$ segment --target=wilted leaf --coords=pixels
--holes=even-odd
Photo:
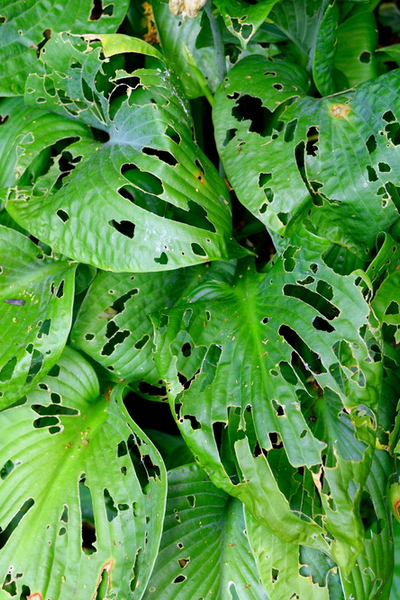
[[[43,255],[40,248],[19,232],[0,226],[0,329],[1,333],[0,370],[0,409],[8,406],[17,400],[41,379],[55,363],[59,357],[66,343],[71,323],[74,288],[74,279],[76,264]]]
[[[22,593],[36,599],[75,598],[78,589],[80,600],[91,600],[95,598],[141,598],[157,554],[162,528],[166,491],[166,474],[161,458],[150,441],[128,416],[121,400],[122,388],[117,388],[110,394],[101,395],[95,373],[88,363],[76,352],[67,348],[63,356],[22,405],[8,409],[0,414],[0,427],[2,432],[0,489],[2,500],[0,511],[1,537],[0,565],[1,599]]]
[[[229,198],[225,184],[214,167],[193,141],[193,128],[188,106],[181,92],[178,81],[156,50],[144,42],[119,35],[101,36],[101,44],[92,36],[85,39],[64,34],[49,40],[43,60],[47,71],[45,76],[31,75],[28,81],[26,98],[29,103],[59,113],[73,121],[79,120],[101,131],[95,135],[104,141],[78,142],[66,148],[72,157],[72,172],[62,180],[57,167],[37,179],[34,187],[18,185],[10,192],[7,209],[17,222],[41,240],[66,255],[101,268],[119,272],[168,270],[226,256],[231,227]],[[35,139],[31,142],[42,149],[43,143]],[[144,57],[148,60],[148,68],[142,68]]]
[[[214,111],[217,144],[228,176],[242,203],[272,231],[284,234],[286,226],[305,206],[312,210],[311,222],[319,235],[349,248],[363,259],[370,253],[379,232],[388,230],[399,218],[400,201],[396,186],[400,184],[400,171],[398,158],[400,103],[398,93],[399,71],[393,71],[345,93],[321,99],[307,96],[307,79],[305,73],[294,65],[277,60],[273,63],[260,57],[255,56],[244,59],[230,71],[227,78],[216,93]]]
[[[151,317],[156,326],[156,363],[164,379],[177,422],[187,443],[215,484],[243,500],[251,513],[264,525],[285,541],[305,544],[327,552],[346,570],[350,568],[363,544],[363,529],[358,512],[358,504],[369,469],[375,443],[376,413],[381,385],[382,365],[363,339],[373,346],[373,339],[367,325],[368,309],[353,276],[345,277],[335,274],[322,263],[303,261],[295,255],[298,249],[289,246],[283,257],[272,264],[265,275],[258,274],[246,263],[238,268],[231,286],[227,282],[213,298],[202,297],[201,286],[190,295],[198,300]],[[229,423],[230,452],[236,462],[237,472],[219,454],[216,436]],[[283,446],[290,475],[297,482],[294,488],[284,489],[279,467],[274,467],[277,455]],[[326,535],[325,528],[335,540]]]
[[[95,32],[114,33],[123,20],[130,0],[115,0],[100,2],[93,0],[71,0],[61,3],[54,0],[38,0],[29,3],[25,2],[16,4],[13,0],[3,0],[0,9],[0,96],[20,95],[24,93],[25,82],[28,75],[39,68],[37,58],[40,49],[55,32],[68,30],[74,33],[84,33]]]
[[[204,472],[198,465],[194,464],[170,471],[168,479],[169,485],[167,505],[163,536],[157,561],[143,600],[199,600],[206,597],[210,600],[267,600],[267,596],[260,582],[256,565],[252,556],[246,534],[242,503],[215,487],[208,479]]]

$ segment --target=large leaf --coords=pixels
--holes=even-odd
[[[110,141],[73,144],[67,148],[71,156],[68,176],[60,180],[59,168],[55,168],[37,179],[33,188],[17,184],[10,194],[7,209],[17,222],[47,244],[68,256],[115,272],[168,270],[226,256],[231,228],[229,198],[226,186],[214,167],[193,141],[192,124],[187,103],[184,99],[178,82],[156,49],[142,41],[118,35],[101,36],[101,43],[93,36],[85,39],[64,34],[50,39],[43,59],[47,75],[31,75],[27,84],[26,100],[31,104],[61,114],[74,122],[78,120],[102,131],[99,136]],[[150,68],[141,68],[145,56]],[[30,138],[31,148],[41,144]]]
[[[128,416],[121,400],[121,388],[101,395],[95,373],[88,363],[76,352],[67,348],[59,362],[22,405],[8,409],[0,414],[2,441],[0,452],[1,477],[0,490],[2,501],[0,511],[2,545],[0,561],[1,600],[22,592],[34,599],[75,598],[78,590],[80,600],[111,597],[117,600],[141,598],[157,554],[162,528],[167,483],[165,469],[158,453],[150,441]],[[85,534],[85,521],[92,522],[90,539]]]
[[[200,286],[190,296],[194,301],[151,317],[156,326],[156,363],[165,381],[176,420],[189,446],[215,484],[243,500],[252,514],[276,535],[286,541],[309,545],[329,553],[345,570],[350,568],[363,544],[363,529],[358,510],[361,492],[369,471],[375,441],[376,413],[381,386],[382,364],[363,338],[369,340],[368,307],[355,283],[355,276],[341,277],[319,262],[302,260],[295,247],[289,247],[282,258],[270,266],[266,275],[257,274],[249,264],[240,265],[233,281],[219,286],[219,291]],[[236,462],[238,470],[219,453],[216,437],[220,426],[229,430],[229,452]],[[288,474],[283,480],[279,461],[285,459]],[[326,530],[336,538],[332,543]],[[282,457],[280,450],[282,444],[285,451]],[[289,487],[283,482],[293,480]]]
[[[162,541],[154,570],[143,600],[199,600],[203,598],[210,600],[267,600],[267,595],[259,581],[259,577],[246,535],[242,502],[230,497],[212,484],[199,466],[193,464],[171,471],[168,478],[169,485],[167,506]]]
[[[0,9],[0,96],[6,96],[23,94],[27,76],[37,68],[37,57],[39,50],[55,31],[71,30],[75,33],[97,32],[114,33],[123,20],[130,0],[111,0],[103,3],[92,0],[68,0],[62,3],[52,0],[33,0],[23,1],[3,0]]]
[[[396,187],[400,182],[400,171],[398,158],[400,103],[398,94],[399,72],[393,71],[361,86],[356,90],[321,99],[308,97],[306,75],[299,68],[281,61],[272,62],[254,55],[244,59],[232,69],[216,94],[214,110],[217,144],[228,176],[242,203],[273,231],[284,234],[286,225],[304,206],[312,209],[311,221],[318,232],[332,241],[351,247],[355,253],[364,258],[374,246],[377,233],[388,230],[398,219],[399,196]]]
[[[19,232],[0,226],[0,254],[1,258],[0,279],[0,408],[4,408],[17,400],[41,379],[58,359],[66,343],[71,323],[74,288],[74,279],[76,264],[43,255],[41,249]]]

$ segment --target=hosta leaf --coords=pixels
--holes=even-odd
[[[312,209],[311,222],[320,235],[349,248],[364,259],[375,244],[376,235],[382,230],[386,231],[398,220],[400,172],[398,156],[400,107],[398,89],[400,75],[396,70],[364,84],[353,90],[327,98],[312,98],[307,95],[307,80],[304,72],[297,67],[278,60],[273,63],[260,57],[254,56],[244,59],[232,69],[216,93],[214,111],[217,144],[228,176],[242,203],[271,230],[283,234],[288,223],[304,206]]]
[[[145,316],[149,313],[174,306],[204,275],[208,269],[202,265],[164,273],[120,274],[100,272],[91,286],[82,304],[71,334],[71,341],[74,347],[81,350],[114,373],[117,378],[134,379],[156,384],[159,379],[154,363],[153,354],[153,330],[150,320]]]
[[[232,34],[238,38],[244,49],[251,38],[265,21],[273,7],[277,4],[279,0],[260,0],[256,3],[252,4],[244,0],[215,0],[215,4],[224,21],[225,25]]]
[[[143,600],[198,600],[205,598],[212,600],[267,600],[267,596],[259,581],[259,577],[246,535],[242,503],[217,488],[210,482],[202,469],[198,465],[193,464],[171,471],[168,478],[169,486],[164,530],[160,550],[153,573]]]
[[[101,396],[95,372],[77,352],[67,349],[51,372],[29,395],[25,404],[8,409],[0,414],[2,441],[0,452],[2,502],[0,510],[2,545],[0,560],[1,600],[22,592],[34,599],[73,598],[79,592],[80,600],[108,597],[116,600],[141,598],[157,554],[162,527],[166,489],[166,474],[161,458],[150,441],[128,416],[121,400],[122,388]],[[85,536],[85,521],[92,521],[91,538]]]
[[[389,597],[394,565],[394,550],[392,520],[386,495],[386,484],[392,468],[391,464],[392,460],[387,452],[376,449],[370,473],[363,494],[360,511],[362,515],[365,532],[365,543],[356,563],[348,577],[341,577],[346,598],[354,597],[358,600],[369,600],[373,598],[381,598],[387,600]]]
[[[37,178],[34,187],[17,185],[10,193],[7,209],[19,224],[28,228],[35,236],[66,255],[106,270],[119,272],[168,270],[226,256],[231,227],[229,198],[226,186],[214,167],[193,141],[192,124],[187,103],[180,90],[178,81],[155,48],[140,40],[119,35],[101,36],[101,43],[93,36],[80,37],[63,34],[49,40],[43,60],[47,71],[46,75],[33,75],[28,79],[26,99],[29,103],[63,115],[74,122],[78,120],[100,130],[96,135],[105,141],[72,144],[67,149],[71,156],[68,176],[60,180],[58,167]],[[150,68],[141,68],[145,56]]]
[[[27,76],[37,68],[37,57],[39,50],[55,31],[71,30],[75,33],[84,33],[101,31],[105,33],[114,33],[123,20],[129,4],[129,0],[122,0],[99,3],[94,0],[70,0],[60,3],[55,0],[20,0],[16,2],[12,0],[3,0],[0,9],[0,53],[1,57],[0,68],[0,95],[5,96],[23,94]]]
[[[196,98],[205,94],[197,78],[196,73],[186,59],[182,45],[186,45],[192,53],[199,69],[205,78],[205,82],[209,84],[211,91],[214,92],[219,83],[218,72],[214,48],[210,46],[201,48],[196,48],[196,40],[201,29],[200,18],[183,20],[181,16],[175,17],[172,13],[167,2],[156,1],[153,6],[154,15],[164,56],[170,63],[179,77],[187,98]]]
[[[348,82],[348,87],[362,83],[378,76],[377,61],[374,54],[378,44],[378,33],[376,21],[374,14],[369,7],[365,7],[361,6],[344,21],[337,29],[337,49],[335,59],[335,66],[344,73]]]
[[[0,226],[0,329],[1,333],[0,370],[0,408],[4,408],[17,400],[46,374],[58,359],[66,343],[71,323],[76,264],[43,255],[40,248],[27,238],[17,231]]]
[[[344,277],[337,275],[322,263],[304,261],[296,256],[297,249],[290,246],[265,275],[255,273],[248,263],[240,264],[232,284],[226,283],[213,298],[201,297],[201,284],[190,296],[197,300],[151,317],[156,327],[156,363],[165,381],[177,422],[187,443],[215,484],[243,500],[252,514],[275,534],[285,541],[309,545],[329,553],[345,570],[350,568],[363,544],[363,528],[358,512],[358,503],[369,469],[375,442],[376,412],[381,386],[382,366],[362,337],[374,345],[367,323],[369,309],[355,283],[355,275]],[[230,451],[238,467],[239,482],[235,481],[237,475],[219,454],[216,438],[220,427],[230,426]],[[282,489],[283,481],[274,457],[283,444],[289,471],[297,483],[293,491]],[[331,544],[324,532],[326,528],[335,539]],[[304,489],[303,500],[296,494],[302,485]]]

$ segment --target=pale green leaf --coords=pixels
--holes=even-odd
[[[2,501],[0,511],[2,546],[0,553],[1,600],[25,591],[32,598],[75,598],[79,589],[79,600],[90,600],[97,597],[141,599],[156,557],[161,534],[167,484],[165,468],[160,456],[150,441],[128,416],[121,398],[122,391],[120,387],[101,395],[95,373],[91,367],[77,352],[67,349],[50,373],[28,396],[24,404],[8,409],[0,414],[2,445],[0,452],[1,477],[0,486]],[[91,541],[85,538],[83,525],[86,520],[93,521]]]
[[[17,400],[41,379],[55,363],[59,357],[66,343],[71,323],[74,288],[75,264],[43,255],[42,250],[30,240],[17,231],[0,226],[0,254],[1,258],[0,277],[0,329],[1,333],[0,358],[0,409],[8,406]]]
[[[231,33],[238,38],[244,49],[251,38],[265,21],[270,13],[272,8],[277,4],[279,0],[260,0],[252,5],[244,0],[215,0],[215,4],[224,21],[225,25]]]

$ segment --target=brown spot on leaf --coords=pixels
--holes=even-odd
[[[27,600],[43,600],[43,599],[42,595],[38,592],[35,593],[28,596]]]
[[[94,597],[93,595],[93,600],[98,597],[97,596],[98,589],[103,579],[103,575],[104,571],[106,571],[108,575],[108,586],[110,590],[112,587],[111,576],[111,572],[114,565],[114,560],[115,559],[111,558],[103,565],[100,571],[97,584],[96,587],[96,591]],[[42,598],[39,599],[42,600]]]
[[[330,111],[329,111],[332,116],[339,118],[346,118],[350,110],[349,106],[345,104],[335,104],[331,106]]]

